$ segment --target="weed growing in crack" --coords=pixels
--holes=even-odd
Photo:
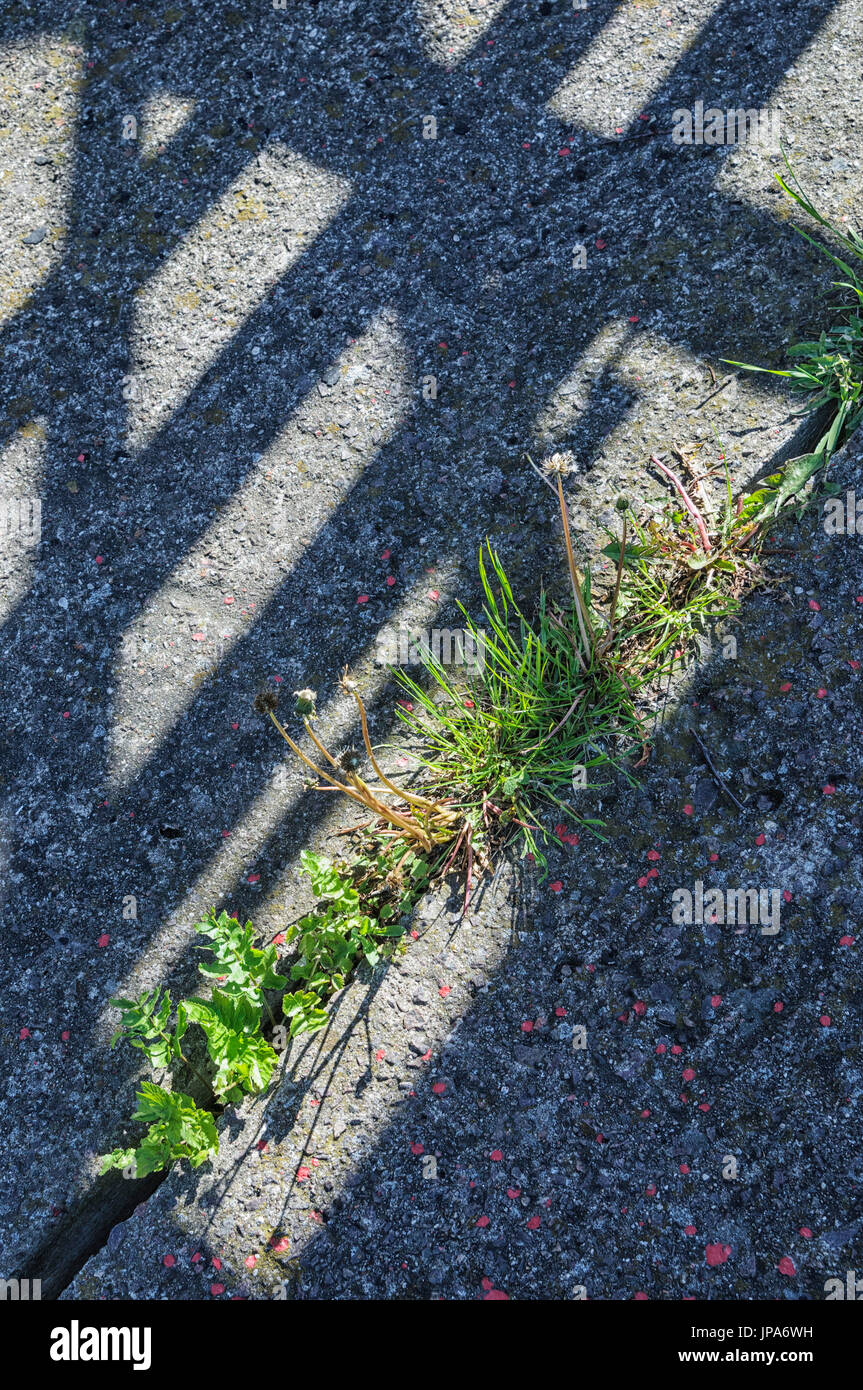
[[[795,360],[795,366],[784,370],[769,369],[738,362],[728,362],[749,371],[765,372],[786,378],[794,389],[808,397],[800,413],[810,413],[829,403],[834,413],[830,426],[809,457],[820,458],[819,468],[827,464],[832,453],[863,420],[863,285],[852,263],[835,254],[808,232],[795,224],[795,230],[840,269],[847,279],[833,282],[834,288],[849,291],[854,297],[850,305],[832,306],[831,311],[842,316],[840,321],[821,333],[817,339],[798,343],[788,349],[788,356]],[[844,233],[820,213],[804,192],[786,155],[788,181],[778,174],[774,175],[781,188],[813,221],[828,231],[851,258],[863,262],[863,236],[852,229]]]
[[[212,1114],[207,1109],[201,1109],[191,1097],[182,1092],[166,1090],[155,1083],[143,1081],[137,1095],[137,1107],[132,1116],[133,1120],[149,1122],[147,1134],[136,1148],[116,1149],[103,1158],[101,1172],[117,1168],[138,1179],[170,1167],[175,1162],[187,1159],[194,1169],[218,1151],[218,1136]]]
[[[744,504],[733,499],[726,469],[726,495],[717,508],[704,487],[707,474],[698,474],[686,458],[697,484],[698,504],[689,493],[679,476],[656,455],[651,460],[681,500],[670,499],[659,512],[645,509],[638,515],[626,499],[619,500],[631,538],[628,544],[613,538],[602,552],[618,565],[619,611],[618,645],[622,664],[638,688],[666,677],[697,636],[738,612],[742,593],[762,579],[755,549],[750,547],[757,533],[757,516],[767,504],[767,493]]]
[[[303,987],[290,991],[288,978],[278,973],[277,945],[256,946],[252,924],[212,911],[195,927],[215,959],[199,965],[199,972],[214,985],[209,999],[185,999],[173,1010],[170,993],[157,987],[133,1000],[111,999],[122,1017],[111,1046],[122,1038],[144,1053],[154,1071],[165,1071],[178,1063],[194,1076],[211,1099],[210,1108],[200,1106],[188,1094],[147,1081],[140,1087],[133,1119],[151,1122],[138,1147],[118,1149],[102,1158],[102,1173],[116,1167],[138,1179],[187,1158],[194,1168],[219,1151],[212,1110],[269,1089],[278,1063],[278,1053],[261,1031],[264,1015],[272,1027],[274,1041],[314,1032],[327,1024],[326,1000],[345,985],[349,973],[362,958],[373,968],[389,955],[405,929],[399,920],[427,887],[425,859],[387,844],[372,857],[360,857],[345,869],[307,851],[302,854],[302,871],[311,877],[313,893],[322,905],[288,930],[284,940],[299,952],[289,978]],[[198,1025],[205,1039],[211,1074],[205,1077],[180,1046],[190,1025]],[[267,992],[281,994],[276,1006],[284,1022],[279,1024]]]
[[[744,592],[772,581],[762,561],[762,547],[771,529],[792,513],[799,517],[813,499],[803,491],[824,464],[819,452],[793,459],[756,489],[734,496],[726,463],[723,489],[718,495],[710,490],[711,470],[700,471],[691,457],[674,450],[690,475],[686,483],[656,454],[650,460],[677,494],[660,511],[645,509],[638,515],[625,499],[621,503],[632,532],[629,545],[613,539],[602,552],[618,564],[619,606],[618,642],[621,664],[637,689],[661,681],[707,629],[737,615]]]
[[[434,794],[449,796],[473,829],[474,841],[491,853],[515,838],[544,870],[546,861],[541,845],[551,836],[537,820],[536,807],[544,802],[592,831],[601,834],[601,821],[581,815],[568,803],[574,764],[598,768],[607,763],[626,769],[623,759],[645,741],[632,693],[594,631],[597,625],[591,606],[589,573],[579,583],[579,598],[569,610],[559,609],[543,593],[535,621],[530,621],[515,600],[504,567],[489,544],[478,560],[484,595],[485,658],[482,671],[460,683],[431,655],[424,663],[429,680],[426,687],[400,669],[394,675],[414,708],[397,707],[399,718],[421,742],[420,761]],[[620,755],[594,752],[599,741],[618,741]]]
[[[259,1093],[269,1086],[279,1056],[261,1033],[262,1009],[274,1020],[264,990],[285,988],[287,980],[275,972],[276,947],[256,948],[251,922],[242,927],[235,919],[212,911],[195,929],[208,938],[215,960],[199,966],[200,974],[219,983],[209,998],[180,1000],[173,1018],[171,995],[156,988],[133,1000],[114,998],[109,1002],[120,1011],[121,1022],[112,1040],[112,1047],[122,1038],[143,1052],[153,1069],[164,1071],[179,1062],[220,1105],[237,1102],[245,1094]],[[187,1157],[195,1167],[219,1148],[211,1113],[186,1094],[146,1082],[138,1094],[138,1109],[132,1118],[154,1121],[138,1149],[116,1150],[102,1159],[102,1171],[117,1167],[139,1178]],[[203,1031],[212,1072],[208,1078],[188,1059],[181,1045],[191,1023]]]
[[[615,580],[605,610],[595,601],[590,568],[576,564],[563,485],[566,464],[556,454],[542,476],[557,496],[573,602],[561,606],[543,592],[533,619],[517,603],[502,561],[488,540],[480,552],[478,566],[484,599],[481,631],[460,603],[467,631],[477,642],[482,631],[484,659],[480,669],[450,671],[431,649],[422,652],[423,680],[398,667],[391,672],[407,698],[397,705],[397,716],[415,738],[422,781],[419,792],[399,788],[382,773],[371,745],[362,701],[350,682],[341,682],[359,707],[365,749],[381,785],[366,784],[351,762],[338,763],[314,732],[314,692],[299,692],[299,711],[310,739],[339,777],[308,759],[275,717],[272,694],[258,699],[296,755],[321,778],[322,789],[340,790],[372,812],[369,834],[422,856],[432,879],[458,864],[464,868],[466,910],[476,869],[487,872],[495,855],[514,842],[545,872],[545,846],[554,836],[542,822],[546,808],[602,838],[602,821],[574,808],[570,799],[574,767],[591,768],[591,776],[615,768],[628,782],[650,753],[641,697],[671,671],[697,636],[738,613],[742,593],[767,579],[758,555],[768,528],[787,512],[823,460],[817,453],[794,460],[755,491],[734,497],[726,466],[723,491],[715,495],[691,458],[675,450],[690,475],[686,482],[657,454],[650,459],[674,493],[661,510],[639,512],[620,498],[621,531],[602,552],[615,563]]]

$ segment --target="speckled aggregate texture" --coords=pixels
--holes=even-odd
[[[297,858],[307,844],[334,853],[351,813],[309,790],[251,704],[257,689],[318,689],[321,733],[338,748],[357,742],[354,710],[336,685],[345,666],[368,694],[374,739],[392,737],[396,693],[375,658],[382,629],[456,626],[458,597],[479,617],[475,552],[491,534],[521,595],[565,582],[555,501],[524,459],[567,453],[572,526],[584,557],[596,556],[617,495],[661,497],[648,454],[675,444],[726,453],[736,484],[771,471],[798,427],[779,379],[735,373],[724,357],[779,366],[788,340],[828,326],[831,267],[794,233],[769,147],[674,144],[674,110],[768,108],[806,188],[832,220],[860,223],[859,90],[863,33],[861,0],[770,0],[770,4],[441,0],[151,6],[4,1],[0,47],[0,614],[3,658],[0,789],[2,883],[0,1275],[53,1269],[64,1298],[823,1298],[825,1280],[863,1266],[859,931],[863,538],[825,535],[817,509],[776,537],[775,585],[745,603],[734,657],[705,652],[668,696],[640,791],[612,785],[591,808],[609,822],[605,846],[586,835],[553,851],[549,879],[507,863],[461,918],[455,881],[424,900],[399,963],[349,982],[325,1031],[290,1049],[276,1090],[223,1116],[220,1157],[193,1175],[177,1171],[133,1210],[117,1178],[112,1219],[64,1266],[101,1194],[97,1156],[130,1135],[137,1056],[107,1047],[116,1019],[107,999],[162,982],[178,993],[197,987],[194,924],[210,904],[227,907],[271,938],[309,905]],[[674,922],[673,891],[708,887],[778,889],[780,931]],[[836,464],[842,490],[859,487],[862,444],[853,440]],[[717,788],[693,729],[744,809]]]

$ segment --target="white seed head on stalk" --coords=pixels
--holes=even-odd
[[[548,459],[544,465],[546,472],[553,474],[559,474],[564,476],[574,470],[572,466],[563,454],[556,452]]]
[[[305,716],[314,715],[317,695],[315,691],[310,689],[305,689],[293,692],[297,699],[296,710],[297,715]]]

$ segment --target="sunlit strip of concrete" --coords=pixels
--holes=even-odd
[[[723,6],[723,0],[703,0],[694,14],[690,5],[679,2],[662,6],[622,5],[592,41],[550,98],[548,107],[560,120],[608,138],[628,128],[648,107],[650,100],[695,42],[700,32],[708,28],[713,14]],[[689,107],[707,92],[680,92],[680,107]],[[573,22],[588,18],[589,9],[574,8]],[[625,71],[625,83],[620,82]]]
[[[267,292],[302,255],[349,199],[351,184],[315,165],[276,142],[260,152],[201,219],[136,296],[130,337],[131,369],[125,388],[129,411],[128,443],[131,449],[141,450],[184,402],[207,369],[259,305]],[[171,381],[163,379],[162,354],[167,343],[172,349]]]
[[[184,125],[190,120],[195,108],[194,101],[179,97],[168,90],[152,92],[143,105],[137,131],[138,147],[141,160],[146,164],[152,162],[177,135]]]
[[[44,419],[34,419],[22,427],[0,452],[0,622],[5,623],[29,590],[36,564],[41,537],[42,513],[41,495],[43,479],[46,430]]]
[[[756,106],[769,114],[771,134],[775,132],[804,190],[821,212],[843,231],[861,225],[861,159],[859,91],[855,84],[824,80],[825,53],[831,50],[850,54],[863,52],[863,14],[856,0],[842,0],[833,6],[821,26],[762,101],[734,103],[738,107]],[[732,148],[723,160],[712,185],[718,192],[747,206],[766,211],[772,217],[800,224],[815,235],[818,231],[791,200],[779,195],[773,173],[788,174],[783,161],[777,159],[773,141],[755,138],[751,131],[748,139]],[[768,272],[754,264],[749,269],[750,279]]]
[[[105,794],[114,794],[136,775],[195,697],[197,688],[229,657],[232,647],[263,618],[265,605],[277,592],[335,506],[359,480],[368,464],[398,429],[413,389],[406,347],[399,326],[376,318],[369,330],[337,359],[343,385],[338,397],[339,415],[369,412],[368,392],[373,388],[375,418],[382,436],[377,445],[342,451],[348,456],[335,466],[314,431],[328,416],[316,387],[311,390],[242,485],[123,634],[116,665],[114,716],[110,736],[110,782]],[[386,366],[370,375],[366,360],[382,356]],[[259,561],[267,557],[263,575]]]
[[[508,0],[417,0],[416,9],[426,58],[440,66],[451,67],[461,62],[490,27],[499,14],[506,8]]]
[[[0,324],[22,309],[61,261],[67,233],[65,224],[73,167],[75,125],[83,65],[83,53],[69,37],[48,33],[27,42],[0,45],[0,105],[6,109],[0,130]],[[26,244],[26,239],[41,235],[41,239]],[[7,372],[15,365],[6,357]]]

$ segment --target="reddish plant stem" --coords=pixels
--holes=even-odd
[[[657,455],[651,455],[651,460],[654,464],[674,486],[680,495],[686,507],[696,524],[705,554],[711,553],[711,546],[704,518],[686,491],[682,483],[675,473],[658,459]]]

